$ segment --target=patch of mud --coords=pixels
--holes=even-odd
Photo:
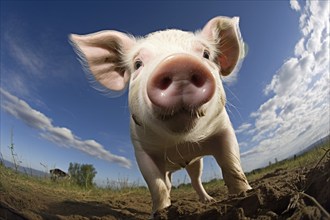
[[[174,201],[170,207],[155,214],[155,219],[160,219],[164,220],[169,219],[225,219],[298,219],[330,219],[329,213],[330,209],[330,160],[328,160],[319,167],[304,170],[298,169],[287,171],[282,169],[276,170],[251,183],[253,189],[240,195],[233,195],[228,198],[215,203],[205,204],[188,201]]]

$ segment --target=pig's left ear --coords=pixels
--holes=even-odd
[[[115,91],[120,91],[125,89],[130,77],[128,72],[125,67],[123,60],[123,55],[135,44],[135,40],[126,34],[116,31],[108,30],[86,35],[79,35],[71,34],[70,37],[71,42],[81,59],[84,66],[88,68],[96,80],[102,85],[108,89]]]
[[[237,17],[232,18],[226,17],[215,17],[208,22],[203,28],[201,33],[203,37],[215,43],[216,43],[218,54],[217,58],[221,68],[221,75],[225,76],[229,75],[234,70],[240,59],[242,54],[244,53],[243,42],[241,38],[239,27],[238,28],[239,18]]]

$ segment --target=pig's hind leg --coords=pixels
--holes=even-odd
[[[215,201],[212,197],[208,195],[203,186],[201,181],[201,177],[203,168],[203,158],[201,158],[199,159],[186,167],[186,169],[190,177],[191,181],[191,183],[193,187],[197,193],[201,202],[206,202]]]

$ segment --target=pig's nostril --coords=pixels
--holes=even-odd
[[[159,81],[158,88],[162,90],[166,90],[170,85],[172,83],[172,79],[169,77],[165,77]]]
[[[205,83],[205,79],[206,81],[205,77],[203,77],[199,74],[193,74],[191,77],[191,83],[197,87],[202,87]]]

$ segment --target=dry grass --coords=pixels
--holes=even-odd
[[[266,167],[259,169],[257,169],[246,174],[249,181],[252,181],[259,178],[264,175],[278,169],[288,169],[299,168],[303,169],[308,165],[316,165],[319,161],[330,148],[330,142],[327,143],[322,145],[294,158],[289,159],[281,161],[277,163],[272,164]]]

